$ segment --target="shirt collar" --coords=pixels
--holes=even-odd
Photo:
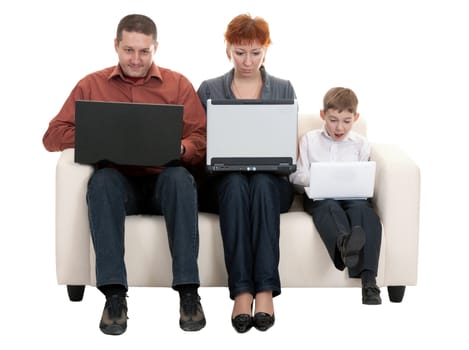
[[[353,141],[357,141],[357,137],[355,133],[352,129],[343,140],[339,141],[333,140],[331,136],[328,133],[324,125],[321,132],[322,135],[330,141],[335,142],[340,142]]]
[[[229,72],[225,74],[223,79],[224,81],[225,94],[225,98],[230,99],[235,99],[235,96],[232,94],[231,87],[234,77],[234,73],[235,69],[233,67]],[[261,75],[262,79],[262,84],[263,84],[261,92],[261,99],[264,98],[264,90],[267,94],[270,93],[271,84],[271,80],[269,75],[266,71],[264,66],[262,65],[259,70],[260,70]]]
[[[159,69],[157,65],[153,62],[147,75],[144,80],[142,84],[144,84],[148,82],[151,78],[155,78],[160,80],[163,81],[163,78]],[[109,76],[108,79],[109,80],[119,77],[121,80],[129,82],[131,81],[127,79],[126,78],[119,64],[117,64],[112,71]]]

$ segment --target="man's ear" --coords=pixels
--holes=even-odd
[[[153,45],[154,45],[153,54],[153,56],[156,52],[158,47],[159,42],[158,44],[158,41],[155,41]]]
[[[361,114],[357,113],[354,115],[354,122],[358,120],[360,115]]]
[[[116,52],[117,52],[119,44],[117,37],[114,41],[114,47]]]

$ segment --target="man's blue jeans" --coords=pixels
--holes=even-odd
[[[140,177],[129,177],[112,168],[97,169],[89,179],[87,197],[89,222],[96,256],[96,277],[97,287],[112,284],[119,284],[128,289],[126,270],[124,259],[125,246],[124,227],[126,215],[146,214],[163,215],[166,223],[170,252],[172,257],[173,287],[185,284],[199,284],[199,278],[197,261],[199,245],[197,195],[195,182],[191,174],[183,167],[168,167],[159,174]]]

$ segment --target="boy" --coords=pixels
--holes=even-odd
[[[376,284],[376,279],[381,239],[381,223],[369,200],[338,200],[328,199],[315,201],[304,195],[303,209],[310,214],[336,268],[342,271],[347,267],[349,276],[353,278],[361,278],[362,284],[362,304],[375,305],[381,304],[380,291]],[[357,111],[358,99],[352,90],[340,87],[336,87],[329,90],[324,97],[323,108],[319,113],[325,123],[323,129],[309,131],[300,139],[299,155],[296,172],[290,175],[291,182],[302,187],[309,186],[310,176],[309,171],[311,162],[342,161],[368,161],[370,154],[370,145],[364,137],[352,131],[353,124],[360,117]]]

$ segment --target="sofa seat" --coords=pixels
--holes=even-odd
[[[406,287],[417,284],[420,187],[420,171],[416,163],[397,145],[373,143],[371,157],[377,164],[375,192],[373,201],[382,223],[383,231],[377,282],[380,287],[387,286],[391,301],[401,301]],[[67,285],[70,300],[82,300],[85,285],[95,286],[94,252],[87,218],[86,191],[87,182],[92,172],[92,167],[74,163],[74,149],[67,149],[62,152],[57,163],[56,180],[56,264],[58,284]],[[350,279],[346,271],[337,271],[331,261],[310,216],[303,211],[301,194],[297,194],[291,209],[286,213],[281,214],[280,241],[280,272],[282,287],[360,287],[360,279]],[[129,286],[170,287],[172,279],[171,264],[165,224],[162,216],[127,216],[126,223],[126,262]],[[218,215],[199,212],[199,271],[201,287],[226,286],[227,280]],[[318,115],[306,114],[299,116],[299,127],[298,138],[309,129],[321,127],[322,123]],[[360,118],[354,129],[366,135],[366,124]]]

